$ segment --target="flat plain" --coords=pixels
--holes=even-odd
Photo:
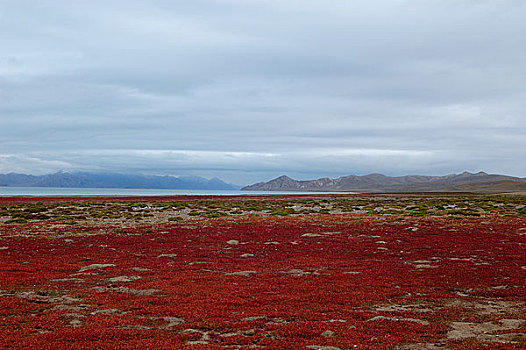
[[[526,347],[526,196],[515,195],[439,194],[313,195],[274,196],[115,198],[0,198],[0,347],[7,349],[140,349],[149,348],[180,349],[251,349],[517,349]]]

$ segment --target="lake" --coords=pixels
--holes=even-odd
[[[335,192],[300,192],[266,191],[252,191],[230,190],[185,190],[163,189],[109,188],[65,188],[43,187],[12,187],[0,186],[0,197],[19,196],[33,196],[42,197],[65,196],[164,196],[187,195],[214,195],[221,196],[244,195],[272,195],[295,194],[335,194]],[[339,194],[351,194],[355,192],[336,192]]]

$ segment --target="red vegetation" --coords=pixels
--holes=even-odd
[[[198,220],[129,229],[78,226],[50,229],[48,235],[32,234],[31,225],[2,225],[0,236],[0,347],[5,348],[73,349],[98,348],[146,349],[151,348],[249,348],[254,345],[271,348],[352,349],[375,349],[406,348],[487,348],[512,349],[525,347],[525,325],[526,221],[523,217],[487,217],[463,219],[398,217],[389,215],[348,214],[344,215],[311,215],[279,217],[240,216]]]

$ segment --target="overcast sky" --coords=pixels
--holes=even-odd
[[[15,172],[41,174],[64,170],[112,171],[157,174],[215,176],[239,185],[267,180],[283,174],[300,179],[380,172],[389,175],[422,174],[441,175],[468,170],[526,176],[526,1],[520,0],[362,0],[242,0],[142,1],[0,0],[0,173]]]

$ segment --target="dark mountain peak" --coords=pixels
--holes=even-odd
[[[283,175],[278,177],[267,182],[262,182],[242,188],[242,190],[259,190],[259,188],[269,188],[264,190],[274,191],[278,191],[284,188],[290,188],[296,190],[301,190],[300,182],[293,179],[285,175]]]

